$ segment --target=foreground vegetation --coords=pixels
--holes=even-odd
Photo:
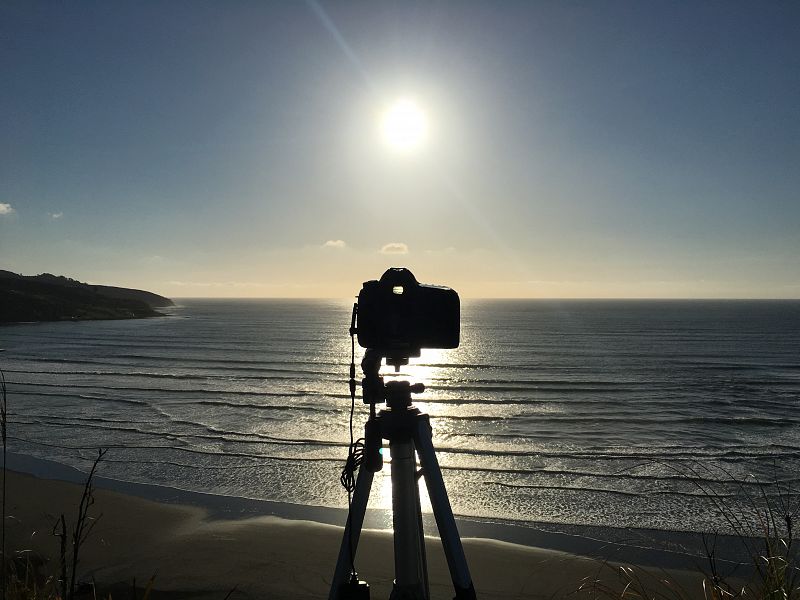
[[[704,534],[705,564],[701,569],[702,576],[700,589],[687,589],[663,573],[636,567],[620,566],[612,569],[617,577],[609,581],[599,577],[583,581],[576,594],[591,598],[610,598],[650,600],[687,600],[697,598],[708,600],[800,600],[800,565],[794,527],[800,511],[800,496],[776,479],[774,483],[767,485],[756,481],[756,493],[751,492],[741,481],[738,485],[738,499],[745,499],[743,503],[730,501],[706,484],[697,483],[703,493],[714,505],[725,529],[732,532],[746,558],[744,562],[738,563],[720,559],[717,553],[717,534]],[[696,482],[705,481],[699,468],[689,468],[688,473]],[[736,480],[731,473],[723,472],[729,480]]]

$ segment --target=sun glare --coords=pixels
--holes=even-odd
[[[406,98],[398,100],[393,104],[382,114],[380,123],[382,138],[390,148],[401,153],[409,153],[421,147],[427,139],[428,131],[428,117],[415,101]]]

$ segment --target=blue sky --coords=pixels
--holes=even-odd
[[[422,281],[449,285],[470,297],[800,297],[800,7],[795,3],[709,2],[122,2],[3,2],[0,12],[0,268],[28,274],[49,271],[93,282],[146,288],[172,296],[346,296],[392,265],[411,267]],[[411,154],[399,155],[379,137],[379,115],[401,97],[412,97],[428,117],[429,139]]]

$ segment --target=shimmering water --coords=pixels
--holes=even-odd
[[[453,351],[429,351],[397,375],[429,386],[416,404],[432,415],[435,444],[455,513],[466,516],[536,522],[686,530],[719,529],[720,521],[707,492],[731,504],[756,491],[755,479],[780,483],[769,490],[797,491],[800,476],[800,302],[677,301],[467,301],[462,308],[462,345]],[[26,324],[0,327],[0,364],[8,379],[11,450],[84,468],[99,447],[111,448],[102,470],[107,477],[235,496],[323,506],[346,507],[346,497],[338,482],[348,439],[349,301],[229,301],[185,300],[164,318],[133,321]],[[387,468],[376,479],[372,506],[390,508],[390,489]],[[357,432],[365,418],[366,406],[356,404]]]

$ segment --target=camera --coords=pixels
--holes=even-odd
[[[421,348],[455,348],[459,345],[460,323],[460,303],[458,295],[454,290],[443,286],[420,284],[409,270],[404,268],[389,268],[380,279],[365,282],[358,296],[358,342],[361,347],[375,350],[385,357],[399,359],[419,356]]]

